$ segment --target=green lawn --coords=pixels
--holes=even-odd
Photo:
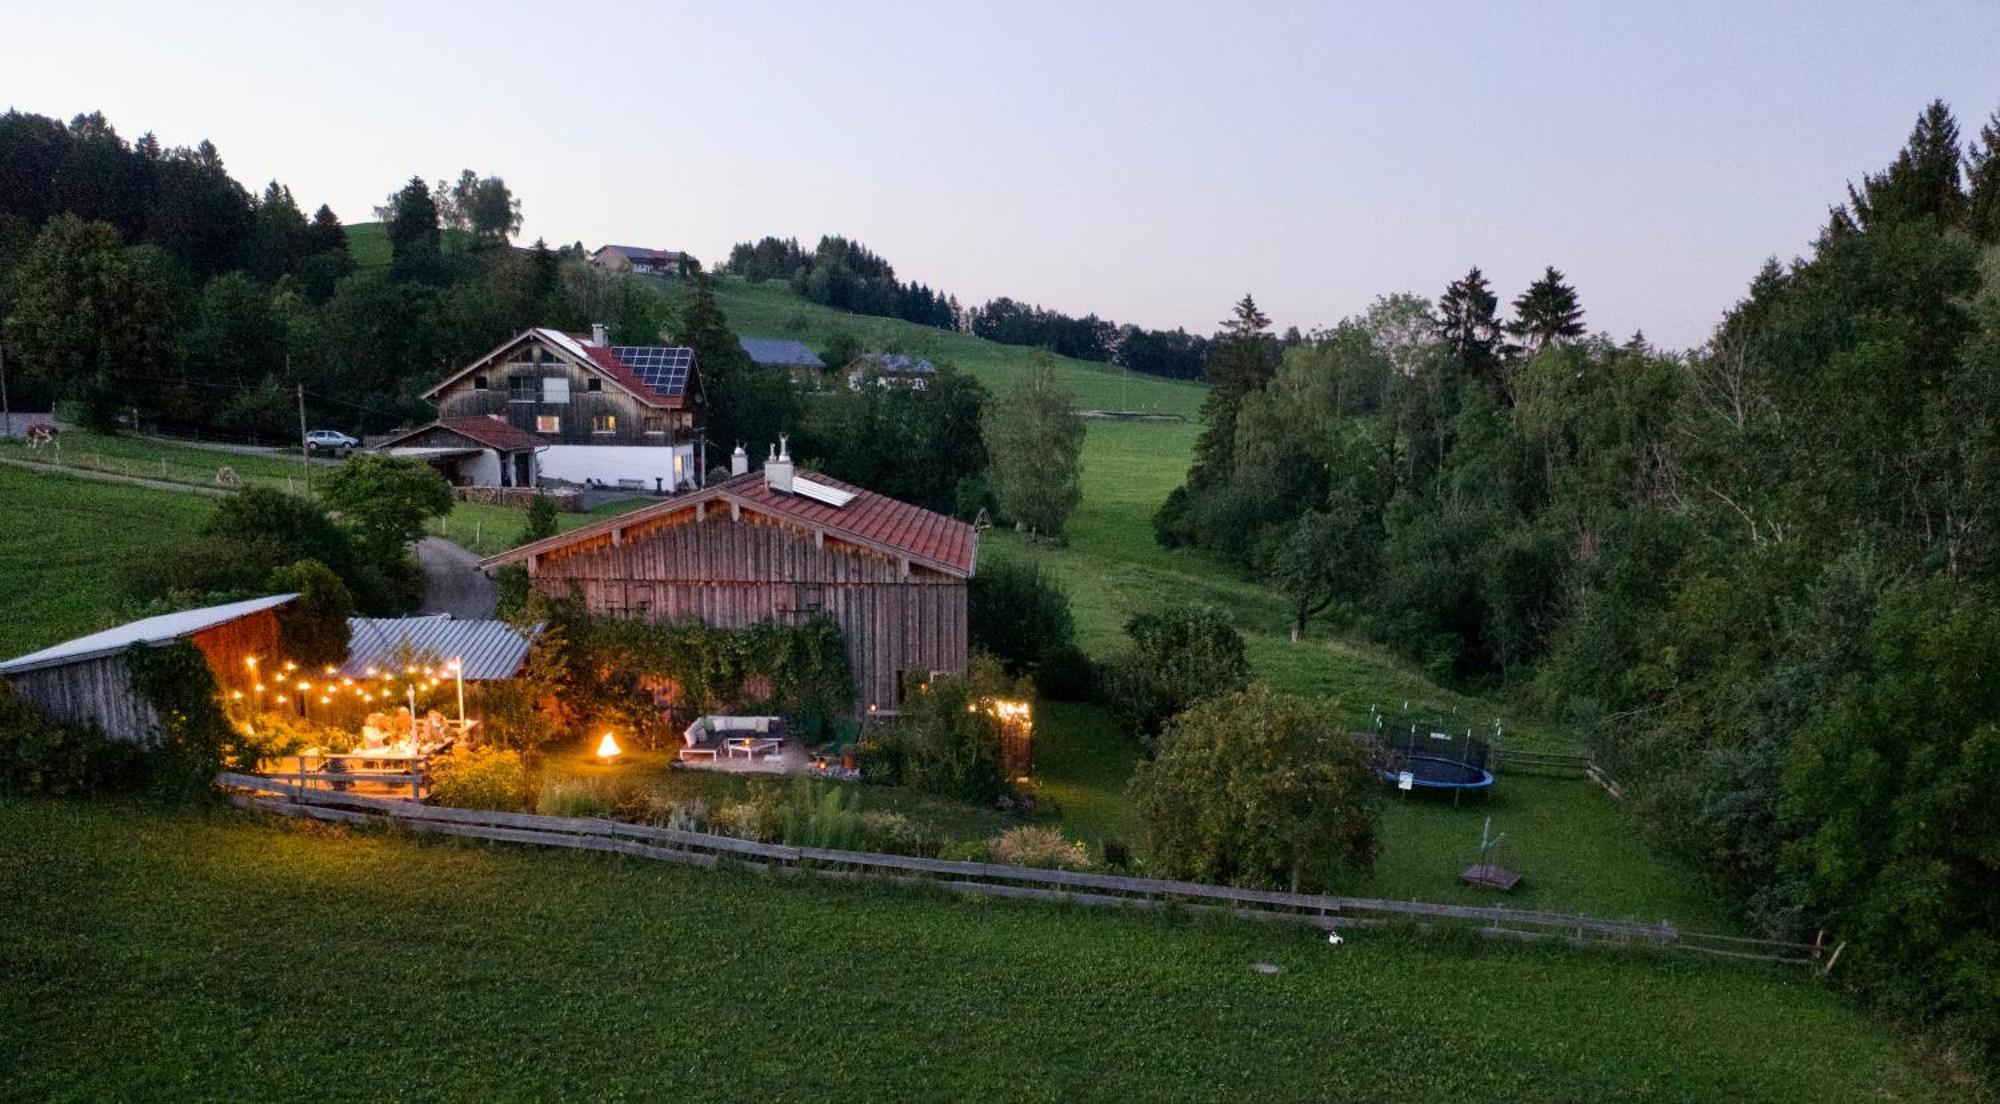
[[[73,428],[62,431],[54,445],[32,450],[23,439],[0,439],[0,457],[19,459],[37,463],[203,487],[216,487],[219,468],[232,468],[242,485],[260,485],[304,493],[307,473],[296,450],[247,453],[203,447],[171,439],[132,434],[104,435]],[[315,464],[310,475],[316,479],[325,474],[327,468]]]
[[[0,658],[11,657],[103,628],[117,621],[112,613],[125,567],[193,535],[214,507],[214,500],[205,496],[91,481],[0,465]]]
[[[1025,347],[1002,345],[966,334],[945,331],[898,320],[851,314],[820,306],[793,294],[787,284],[775,280],[756,284],[726,276],[716,281],[717,300],[739,336],[796,339],[819,351],[836,332],[852,333],[869,349],[906,352],[953,365],[980,380],[998,394],[1010,388],[1035,351]],[[1057,373],[1075,391],[1081,408],[1175,414],[1192,419],[1198,411],[1206,390],[1201,385],[1138,374],[1107,364],[1056,357]]]
[[[1733,964],[1353,932],[1338,950],[1305,928],[1062,909],[692,870],[615,856],[415,841],[398,836],[119,803],[0,801],[0,1056],[10,1097],[25,1099],[859,1099],[1164,1100],[1267,1099],[1794,1101],[1939,1099],[1934,1083],[1887,1035],[1803,974]]]
[[[430,524],[429,530],[484,556],[494,555],[519,545],[526,522],[526,509],[522,507],[460,501],[448,516]],[[557,513],[558,532],[564,532],[612,516],[652,505],[657,499],[636,498],[612,502],[587,511]]]
[[[349,254],[356,267],[363,269],[387,266],[392,258],[386,225],[380,222],[355,223],[346,226]],[[442,230],[442,250],[447,253],[463,252],[469,245],[471,237],[468,231],[447,227]]]

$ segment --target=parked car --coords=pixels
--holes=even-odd
[[[309,431],[304,438],[306,444],[310,449],[339,451],[359,447],[360,441],[356,438],[338,431],[323,429]]]

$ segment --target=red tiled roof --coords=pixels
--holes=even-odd
[[[963,521],[803,469],[798,474],[819,483],[852,493],[855,497],[845,506],[835,507],[798,495],[772,491],[761,470],[732,478],[711,488],[773,514],[792,517],[802,522],[895,549],[970,576],[975,565],[976,529]]]
[[[540,447],[545,441],[499,418],[488,416],[467,416],[441,419],[436,424],[441,427],[501,451],[515,451]]]
[[[746,508],[908,556],[932,568],[962,576],[971,576],[976,564],[977,530],[965,522],[810,471],[799,471],[800,476],[855,495],[845,506],[835,507],[795,494],[783,494],[769,489],[763,471],[753,471],[689,494],[514,549],[483,561],[488,566],[518,561],[690,506],[693,502],[720,497],[737,500]]]

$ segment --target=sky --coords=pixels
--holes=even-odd
[[[2000,3],[1458,4],[873,3],[219,4],[0,3],[0,105],[62,118],[101,109],[127,138],[152,130],[169,146],[212,140],[246,186],[281,179],[308,210],[323,202],[354,223],[411,175],[452,179],[465,167],[504,177],[524,203],[524,239],[686,249],[713,266],[741,239],[844,233],[968,305],[999,295],[1142,325],[1209,332],[1247,290],[1280,325],[1326,326],[1391,292],[1435,295],[1476,263],[1506,301],[1552,264],[1579,290],[1591,328],[1682,349],[1701,343],[1765,258],[1802,255],[1847,183],[1891,160],[1925,102],[1945,98],[1970,137],[2000,104]]]

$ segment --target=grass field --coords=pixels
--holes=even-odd
[[[1938,1099],[1932,1080],[1883,1032],[1802,975],[1728,964],[1366,934],[1335,950],[1306,928],[1101,913],[764,879],[577,853],[421,843],[400,837],[121,804],[0,801],[0,1052],[8,1096],[24,1099],[821,1099],[1794,1101]]]
[[[210,497],[92,481],[0,465],[0,658],[11,657],[113,624],[122,571],[128,563],[193,535],[215,505]]]
[[[55,444],[32,450],[23,439],[0,439],[0,456],[34,463],[207,488],[217,487],[220,468],[233,469],[241,485],[262,485],[304,494],[308,473],[296,451],[241,452],[211,448],[165,438],[132,434],[108,435],[72,428],[61,431]],[[324,466],[314,464],[309,473],[315,479],[324,474]]]
[[[429,530],[484,556],[494,555],[519,545],[526,523],[526,508],[520,507],[460,501],[448,516],[430,524]],[[618,514],[653,505],[656,499],[634,498],[609,503],[586,511],[557,513],[557,528],[560,533]]]
[[[836,332],[852,333],[869,349],[905,352],[955,366],[1000,394],[1012,386],[1033,353],[1028,348],[1001,345],[968,335],[915,325],[899,320],[856,315],[823,307],[794,295],[786,283],[770,281],[757,284],[727,276],[716,281],[717,298],[734,331],[744,337],[795,338],[818,351]],[[1196,384],[1148,376],[1105,364],[1056,357],[1057,374],[1076,394],[1079,405],[1086,409],[1125,410],[1173,414],[1192,419],[1197,414],[1206,389]]]
[[[369,222],[346,225],[349,254],[357,268],[364,269],[386,266],[393,260],[385,223]],[[442,250],[447,253],[462,252],[469,246],[471,239],[469,232],[447,227],[442,230]]]

